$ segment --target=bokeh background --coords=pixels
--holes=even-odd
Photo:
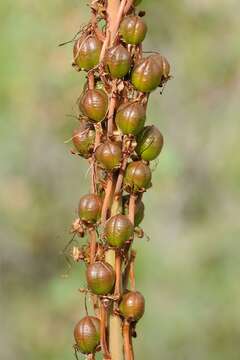
[[[240,355],[240,154],[240,116],[239,103],[240,81],[240,43],[239,0],[146,0],[141,7],[146,9],[149,28],[144,50],[158,49],[170,59],[174,78],[168,85],[162,97],[157,90],[152,96],[148,112],[148,122],[159,126],[165,137],[165,149],[154,172],[154,186],[145,196],[147,210],[143,226],[151,241],[138,241],[137,281],[138,289],[145,294],[147,303],[146,315],[138,326],[138,337],[135,343],[137,359],[212,360],[238,360]],[[71,70],[71,46],[57,47],[58,43],[71,39],[88,17],[88,10],[84,0],[18,1],[7,1],[0,2],[1,39],[0,44],[0,174],[0,253],[1,299],[0,356],[2,360],[45,359],[49,360],[72,359],[72,327],[83,314],[83,300],[77,289],[84,285],[82,266],[74,266],[65,278],[68,266],[59,254],[70,238],[68,233],[69,225],[74,218],[79,197],[87,191],[87,167],[84,161],[69,155],[70,145],[65,144],[77,122],[67,115],[76,113],[76,101],[84,81],[84,75]]]

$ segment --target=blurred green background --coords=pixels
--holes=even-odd
[[[174,78],[168,85],[162,97],[157,90],[152,96],[148,112],[148,121],[159,126],[165,137],[165,148],[154,174],[154,187],[144,196],[147,209],[144,227],[152,241],[138,240],[137,283],[139,290],[145,294],[147,302],[146,314],[138,327],[138,337],[135,342],[137,359],[192,360],[238,360],[240,356],[240,174],[240,116],[239,103],[240,81],[240,43],[239,0],[144,0],[142,8],[146,9],[149,28],[144,50],[158,49],[171,60]],[[83,314],[83,300],[77,289],[84,285],[83,266],[74,266],[66,279],[61,276],[67,272],[67,264],[59,254],[69,239],[68,228],[75,216],[79,197],[87,191],[87,167],[84,161],[69,155],[70,146],[63,143],[69,137],[77,121],[65,115],[76,113],[76,101],[85,77],[71,69],[71,45],[59,49],[56,44],[70,39],[88,17],[88,10],[84,0],[17,1],[1,1],[0,82],[0,162],[1,166],[0,189],[0,233],[1,299],[0,360],[72,359],[72,328]]]

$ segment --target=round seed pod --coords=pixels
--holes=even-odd
[[[95,262],[95,263],[88,265],[86,273],[88,287],[94,294],[99,295],[106,295],[111,294],[115,283],[115,272],[111,265],[107,263],[103,262]]]
[[[148,93],[152,91],[160,85],[163,73],[163,69],[162,62],[160,62],[160,55],[152,55],[142,60],[138,63],[137,63],[132,72],[131,79],[131,81],[134,86],[137,90],[142,92],[144,93]]]
[[[104,169],[111,170],[118,167],[120,164],[122,156],[122,150],[119,144],[109,141],[106,142],[101,144],[97,147],[95,154],[95,157],[97,161]]]
[[[80,200],[79,205],[79,216],[81,220],[86,222],[92,224],[96,223],[99,219],[101,215],[102,203],[102,201],[100,197],[94,194],[84,195]]]
[[[141,104],[137,102],[129,102],[121,105],[118,109],[116,116],[116,123],[118,127],[122,132],[125,135],[136,135],[143,129],[146,119],[146,112],[145,107]]]
[[[141,17],[132,15],[130,16],[125,17],[121,23],[119,32],[122,37],[123,40],[128,44],[137,45],[141,43],[145,38],[147,31],[147,26],[145,22]]]
[[[88,36],[79,39],[75,42],[73,50],[73,59],[74,57],[73,65],[75,65],[79,67],[79,68],[87,71],[95,67],[99,62],[100,55],[102,47],[102,43],[96,36],[92,35],[88,35]]]
[[[110,218],[106,224],[105,230],[105,234],[107,241],[110,246],[119,248],[122,247],[125,243],[127,241],[133,236],[134,231],[134,227],[133,225],[127,216],[118,214]]]
[[[137,146],[135,150],[138,155],[142,159],[146,161],[150,161],[156,159],[160,153],[162,149],[164,144],[164,140],[163,136],[159,130],[154,126],[150,126],[146,126],[138,136],[137,139]]]
[[[91,155],[93,151],[95,139],[95,132],[94,127],[90,124],[85,123],[87,122],[82,122],[79,128],[75,129],[72,136],[72,141],[75,147],[79,154],[80,155],[85,158],[89,158]]]
[[[93,89],[95,90],[88,90],[84,92],[83,93],[80,98],[79,105],[80,111],[93,122],[97,123],[101,121],[105,118],[108,108],[108,97],[106,93],[102,90],[98,89]]]
[[[124,179],[124,183],[126,191],[131,192],[136,192],[143,191],[147,189],[151,186],[151,179],[152,175],[149,166],[145,164],[141,161],[135,161],[130,163],[127,167]]]
[[[81,353],[86,354],[94,353],[97,347],[100,343],[100,322],[98,318],[90,316],[86,316],[81,320],[77,323],[74,329],[74,336],[77,348]]]
[[[144,203],[143,202],[141,199],[136,200],[135,213],[134,223],[135,227],[138,227],[143,220],[144,219],[145,207]],[[123,198],[123,210],[125,215],[128,215],[129,213],[129,195],[125,195]]]
[[[108,50],[108,51],[105,58],[105,62],[110,73],[113,78],[121,78],[125,76],[129,72],[131,65],[131,56],[130,54],[124,46],[120,44],[115,46]]]
[[[122,316],[129,321],[137,321],[143,316],[145,309],[145,300],[143,296],[140,292],[130,291],[126,293],[125,293],[120,304],[119,309]]]

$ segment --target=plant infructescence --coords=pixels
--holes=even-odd
[[[79,127],[74,130],[72,139],[75,148],[74,152],[89,161],[91,172],[91,183],[89,193],[82,196],[79,203],[79,216],[72,225],[72,233],[82,238],[86,235],[87,243],[81,246],[73,248],[72,255],[76,262],[84,261],[86,265],[86,288],[82,291],[92,298],[94,316],[84,314],[75,327],[74,332],[76,358],[81,353],[86,355],[89,360],[94,359],[96,353],[101,351],[103,360],[134,360],[132,338],[136,336],[136,325],[144,314],[145,302],[143,295],[135,289],[134,263],[136,254],[133,249],[134,238],[143,236],[143,231],[139,227],[144,215],[143,193],[151,187],[152,182],[151,161],[157,158],[163,148],[163,137],[160,131],[146,121],[146,111],[150,93],[158,87],[162,87],[170,79],[170,66],[166,58],[157,52],[150,53],[145,57],[142,47],[142,43],[147,33],[147,25],[144,19],[145,11],[138,12],[139,0],[92,0],[91,5],[91,19],[87,26],[83,27],[75,40],[73,52],[73,65],[76,70],[86,72],[87,81],[78,100],[79,112]]]

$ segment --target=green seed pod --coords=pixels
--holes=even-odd
[[[135,227],[138,227],[143,220],[144,219],[145,207],[145,206],[142,200],[140,199],[139,198],[136,202],[135,209],[135,214],[134,223]],[[125,195],[123,198],[123,210],[125,215],[128,215],[129,213],[129,195]]]
[[[74,336],[77,348],[81,353],[86,354],[94,353],[97,347],[100,343],[100,322],[98,318],[90,316],[86,316],[81,320],[77,323],[74,329]]]
[[[95,262],[95,263],[88,265],[86,273],[88,287],[94,294],[99,295],[106,295],[111,294],[115,283],[115,272],[111,265],[107,263],[103,262]]]
[[[111,141],[107,141],[107,142],[100,144],[97,148],[95,153],[95,157],[97,161],[104,169],[111,170],[120,166],[120,164],[122,156],[122,150],[119,144],[115,143]]]
[[[80,111],[87,117],[92,121],[97,123],[101,121],[105,118],[108,108],[108,97],[106,93],[102,90],[96,89],[92,90],[88,90],[84,92],[83,93],[80,98],[79,105]]]
[[[94,127],[90,124],[84,121],[82,121],[80,127],[74,130],[73,132],[72,141],[75,147],[79,154],[80,155],[85,158],[89,158],[92,154],[94,146],[95,138],[95,132]]]
[[[145,107],[141,104],[137,102],[129,102],[121,105],[118,110],[116,116],[116,123],[118,127],[122,132],[125,135],[137,135],[143,128],[145,123],[146,117],[146,112]]]
[[[105,62],[112,77],[115,78],[121,78],[125,76],[129,72],[131,65],[131,56],[130,54],[124,46],[120,44],[115,46],[108,50],[108,51],[105,58]]]
[[[129,321],[137,321],[143,316],[145,309],[145,300],[143,296],[140,292],[130,291],[126,293],[125,293],[120,304],[119,309],[122,316]]]
[[[163,73],[163,66],[161,61],[160,60],[160,55],[152,55],[142,60],[138,63],[137,63],[132,72],[131,79],[131,81],[134,86],[137,90],[142,92],[144,93],[148,93],[152,91],[158,87],[160,85]]]
[[[150,161],[156,159],[160,153],[162,149],[164,144],[164,140],[163,136],[159,130],[154,126],[153,125],[151,126],[146,126],[140,134],[138,135],[137,140],[137,146],[135,150],[138,155],[142,159],[146,161]]]
[[[94,194],[84,195],[80,200],[79,205],[79,216],[81,220],[86,222],[92,224],[96,223],[99,219],[101,215],[102,203],[102,201],[100,197]]]
[[[147,31],[147,26],[143,19],[141,17],[132,15],[130,16],[125,17],[121,23],[119,32],[123,39],[127,44],[137,45],[141,43],[145,38]]]
[[[126,191],[131,192],[136,192],[143,191],[147,189],[151,186],[151,171],[148,165],[145,164],[141,161],[135,161],[130,163],[127,167],[124,179],[124,183]]]
[[[93,35],[89,35],[84,38],[81,38],[76,41],[74,45],[73,52],[73,59],[74,57],[73,65],[75,65],[81,69],[88,71],[89,70],[93,68],[97,65],[98,65],[101,51],[102,47],[102,41],[98,40],[96,36]]]
[[[133,235],[134,231],[134,229],[133,225],[127,216],[119,214],[110,218],[106,224],[105,230],[105,234],[107,241],[110,246],[119,248],[123,246],[127,240],[128,241]]]

